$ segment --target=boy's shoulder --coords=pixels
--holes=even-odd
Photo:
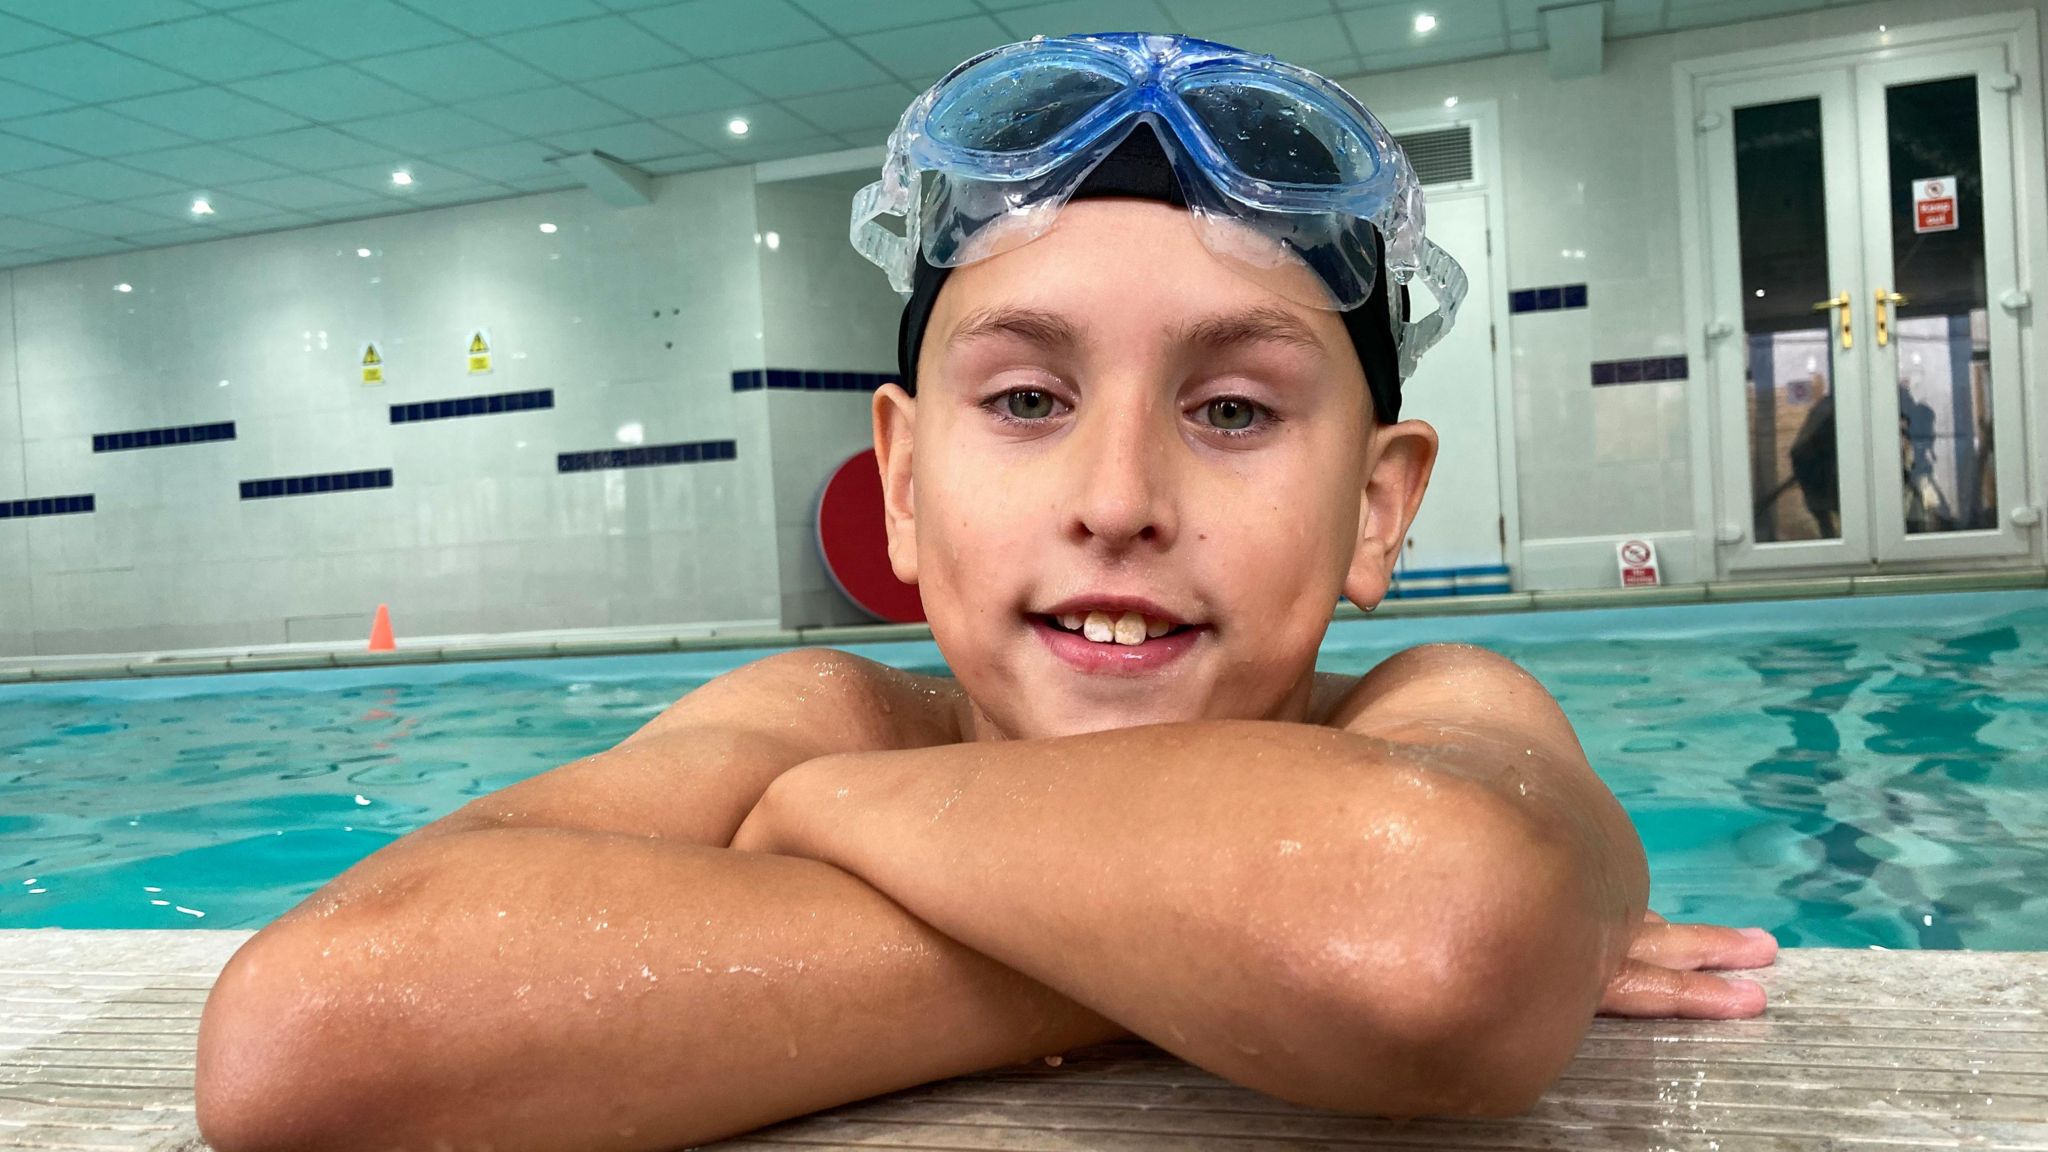
[[[1395,652],[1349,684],[1328,689],[1333,694],[1326,712],[1316,714],[1320,723],[1358,733],[1403,741],[1423,740],[1436,745],[1451,737],[1519,748],[1541,744],[1558,753],[1578,753],[1577,739],[1561,707],[1540,681],[1509,658],[1486,648],[1465,643],[1430,643]]]

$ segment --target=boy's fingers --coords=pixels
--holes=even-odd
[[[1766,997],[1762,986],[1752,981],[1677,970],[1629,960],[1608,985],[1598,1012],[1603,1015],[1646,1018],[1737,1019],[1758,1016],[1764,1011]]]
[[[1628,954],[1631,959],[1674,969],[1756,968],[1771,964],[1779,947],[1773,937],[1759,929],[1738,929],[1709,925],[1663,923],[1642,928],[1631,942]]]

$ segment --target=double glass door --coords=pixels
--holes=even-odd
[[[1711,284],[1707,350],[1716,406],[1718,542],[1725,572],[2025,554],[2036,512],[2026,505],[2018,323],[2030,301],[2017,279],[2010,95],[2017,84],[2000,45],[1936,51],[1711,83],[1701,91],[1699,134]]]

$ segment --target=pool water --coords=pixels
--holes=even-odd
[[[1651,860],[1654,908],[1674,919],[1769,927],[1788,945],[2048,950],[2048,590],[1348,621],[1332,625],[1320,667],[1358,673],[1409,645],[1447,639],[1481,643],[1519,661],[1558,696],[1594,766],[1633,816]],[[481,795],[615,743],[691,688],[764,652],[719,652],[0,686],[0,928],[252,928],[262,926],[369,852]],[[904,668],[942,670],[934,645],[902,642],[853,649]]]

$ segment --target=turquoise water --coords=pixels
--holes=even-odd
[[[1332,626],[1323,668],[1361,673],[1395,650],[1440,639],[1482,643],[1519,661],[1558,695],[1596,768],[1631,812],[1651,857],[1654,908],[1673,918],[1769,927],[1792,945],[2048,950],[2048,592],[2032,591],[1350,621]],[[257,928],[375,849],[479,796],[615,743],[692,687],[763,652],[727,652],[0,686],[0,928]],[[932,644],[886,644],[856,650],[896,665],[935,672],[942,666]]]

